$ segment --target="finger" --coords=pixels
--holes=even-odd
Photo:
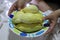
[[[10,15],[15,9],[16,11],[16,1],[11,7],[9,10],[8,15]]]
[[[50,18],[50,16],[47,16],[42,19],[44,20],[49,20]]]
[[[19,10],[24,7],[25,1],[23,0],[20,1],[20,0],[17,1],[17,6],[18,10]]]
[[[53,26],[51,26],[45,34],[46,36],[46,34],[50,34],[53,30]]]
[[[54,16],[51,14],[45,17],[44,16],[44,20],[52,20]]]
[[[55,21],[51,21],[53,22],[51,23],[49,28],[47,32],[44,34],[50,34],[53,30],[55,26],[56,22]]]

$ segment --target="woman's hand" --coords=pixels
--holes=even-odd
[[[59,15],[60,15],[59,10],[57,10],[53,12],[49,15],[44,18],[44,20],[48,19],[50,22],[50,27],[46,33],[44,34],[50,34],[53,30],[57,22]]]
[[[24,8],[24,7],[26,4],[27,3],[31,1],[32,0],[17,0],[11,7],[8,13],[9,16],[10,14],[11,13],[15,10],[19,10],[23,8]]]

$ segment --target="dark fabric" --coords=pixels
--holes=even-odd
[[[60,3],[60,0],[44,0],[47,2],[59,3]]]
[[[55,3],[59,4],[60,2],[60,0],[44,0],[47,2]]]
[[[60,8],[60,0],[43,0],[47,3],[50,3],[55,4],[59,7],[57,8]]]

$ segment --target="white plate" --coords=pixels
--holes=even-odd
[[[8,19],[9,25],[11,27],[9,27],[11,31],[12,31],[16,34],[20,36],[27,37],[37,37],[43,35],[49,28],[50,27],[46,27],[41,30],[38,31],[33,33],[25,33],[20,31],[15,28],[14,29],[14,24],[12,24],[12,18],[10,18]],[[45,14],[42,15],[45,16]],[[41,11],[41,13],[42,13],[42,12]],[[44,24],[44,23],[43,22],[43,24]]]

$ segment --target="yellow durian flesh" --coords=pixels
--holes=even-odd
[[[21,31],[30,33],[33,32],[37,31],[43,28],[42,26],[43,20],[42,21],[43,16],[42,13],[40,13],[37,7],[33,5],[29,5],[31,6],[26,7],[20,11],[15,12],[13,19],[12,17],[12,21],[14,24],[16,29],[20,30]],[[16,26],[16,24],[17,24],[17,25]]]
[[[13,17],[13,22],[16,23],[22,23],[20,22],[27,23],[42,23],[42,20],[43,16],[41,14],[37,13],[38,14],[26,13],[27,14],[23,13],[19,12],[21,13],[17,13],[16,16]]]
[[[41,27],[41,24],[36,23],[38,24],[34,23],[36,24],[29,24],[21,23],[19,24],[18,24],[14,27],[20,31],[30,33],[35,32],[42,29],[44,27]]]
[[[39,11],[37,7],[34,5],[30,5],[28,6],[23,9],[22,8],[23,12],[28,13],[37,13]]]

